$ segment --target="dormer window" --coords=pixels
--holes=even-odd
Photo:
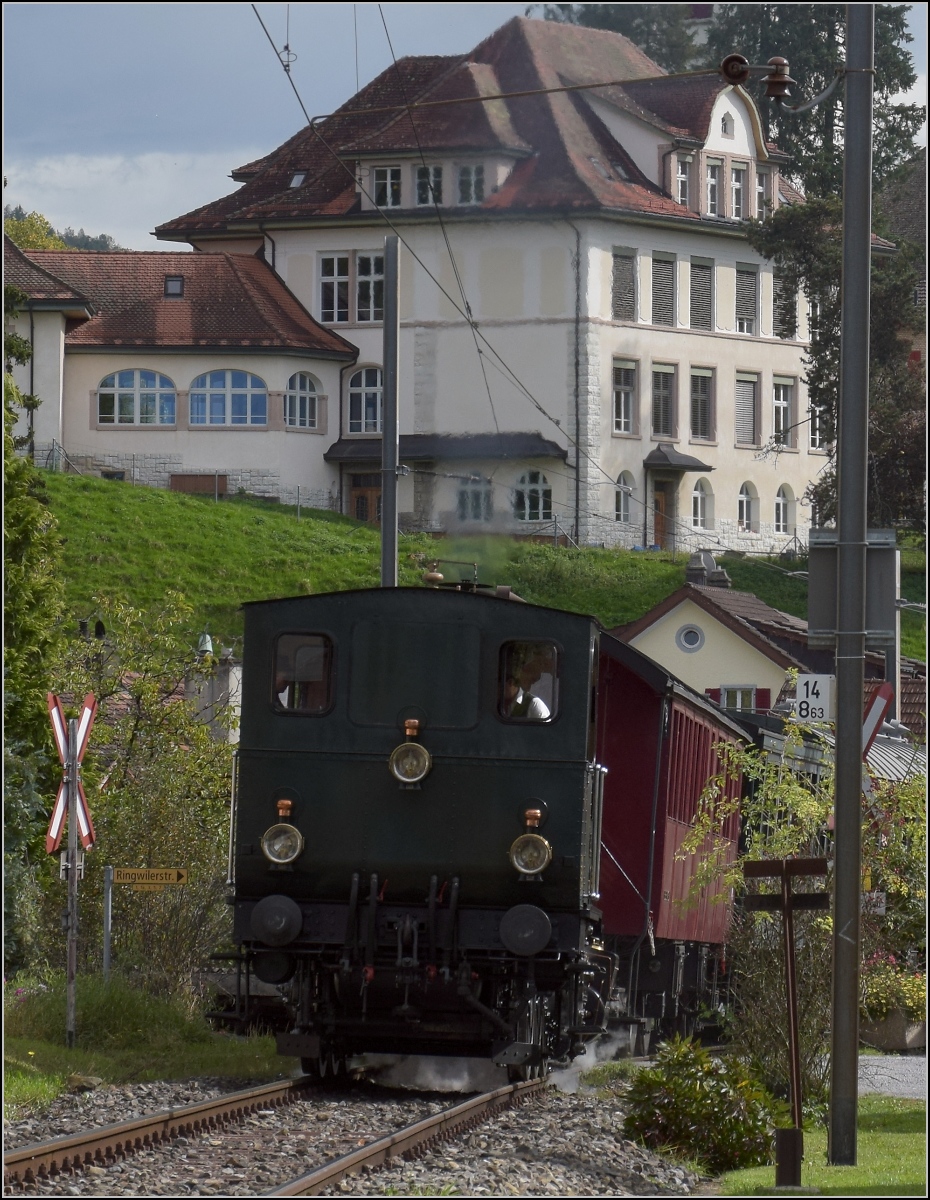
[[[297,188],[303,184],[307,176],[307,172],[296,172],[292,174],[289,185],[292,188]]]
[[[401,167],[374,167],[374,203],[379,208],[401,207]]]
[[[732,115],[728,113],[724,113],[721,119],[721,135],[725,137],[734,137],[734,121]]]
[[[483,203],[485,196],[484,173],[484,165],[476,165],[472,166],[460,166],[458,172],[458,204],[474,204]]]
[[[184,279],[183,275],[166,275],[164,283],[164,297],[179,298],[184,296]]]

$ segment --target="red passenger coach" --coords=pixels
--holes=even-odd
[[[747,735],[719,709],[634,648],[602,634],[600,646],[597,747],[597,761],[607,769],[604,787],[600,892],[606,948],[619,955],[619,997],[608,1006],[612,1024],[627,1025],[636,1043],[655,1028],[690,1032],[720,1006],[722,948],[730,913],[729,899],[719,887],[696,902],[688,901],[695,856],[679,861],[675,856],[693,820],[705,783],[721,769],[714,747],[719,742],[747,742]],[[738,816],[730,818],[724,855],[730,862],[737,852]],[[729,794],[738,796],[739,782],[728,783]]]

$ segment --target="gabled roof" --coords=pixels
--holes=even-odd
[[[315,321],[262,259],[251,255],[165,252],[28,251],[28,261],[43,276],[57,279],[75,294],[91,298],[95,316],[65,336],[68,350],[120,346],[141,346],[163,349],[205,347],[269,349],[354,361],[358,352],[352,344]],[[165,276],[183,276],[183,297],[165,297]]]
[[[35,263],[5,234],[4,239],[4,282],[15,286],[25,293],[32,307],[63,311],[70,315],[75,310],[73,315],[90,316],[95,310],[88,296],[75,289],[63,280]]]
[[[738,596],[757,600],[748,593],[735,593],[727,589],[704,588],[686,583],[636,621],[618,627],[610,631],[618,640],[629,643],[663,617],[685,601],[691,601],[782,669],[805,669],[802,662],[788,654],[756,629],[746,617],[738,615],[721,597]],[[756,601],[771,613],[786,617],[760,601]]]
[[[262,222],[306,222],[358,212],[361,205],[354,178],[355,158],[397,153],[493,153],[510,155],[518,162],[504,185],[467,213],[599,211],[660,216],[701,223],[701,216],[682,206],[640,172],[594,112],[583,91],[530,95],[495,101],[429,106],[433,101],[471,101],[477,96],[606,83],[611,85],[594,92],[669,136],[703,138],[716,95],[729,86],[720,76],[673,80],[632,42],[618,33],[547,21],[514,17],[465,56],[402,58],[329,117],[301,130],[271,154],[235,169],[232,177],[244,184],[237,192],[157,227],[157,236],[178,239],[255,229]],[[306,174],[300,186],[290,187],[296,173]]]

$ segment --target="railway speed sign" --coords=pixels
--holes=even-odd
[[[795,707],[795,715],[802,720],[831,721],[835,720],[834,705],[834,695],[835,675],[798,674]]]

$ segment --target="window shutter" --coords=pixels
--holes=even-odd
[[[691,437],[709,440],[712,436],[711,424],[710,387],[711,380],[708,375],[691,374]]]
[[[652,266],[652,281],[653,287],[652,310],[652,324],[674,325],[674,261],[654,258]]]
[[[674,436],[672,405],[672,389],[675,375],[667,371],[655,370],[652,377],[653,381],[652,393],[653,407],[653,434],[670,437]]]
[[[796,305],[795,298],[781,277],[775,276],[773,280],[773,329],[775,336],[785,339],[794,337],[796,330]]]
[[[691,272],[690,324],[692,328],[711,330],[712,326],[712,267],[692,263]]]
[[[612,320],[635,320],[635,298],[634,259],[632,255],[613,254],[612,300]]]
[[[770,689],[764,688],[756,688],[756,711],[764,713],[770,709],[771,705],[771,694]]]
[[[705,695],[714,703],[719,705],[721,700],[721,688],[711,688],[709,689],[705,689]]]
[[[737,270],[736,275],[736,319],[755,320],[756,314],[757,272]]]
[[[756,380],[736,379],[736,440],[738,444],[754,445],[756,441]]]

